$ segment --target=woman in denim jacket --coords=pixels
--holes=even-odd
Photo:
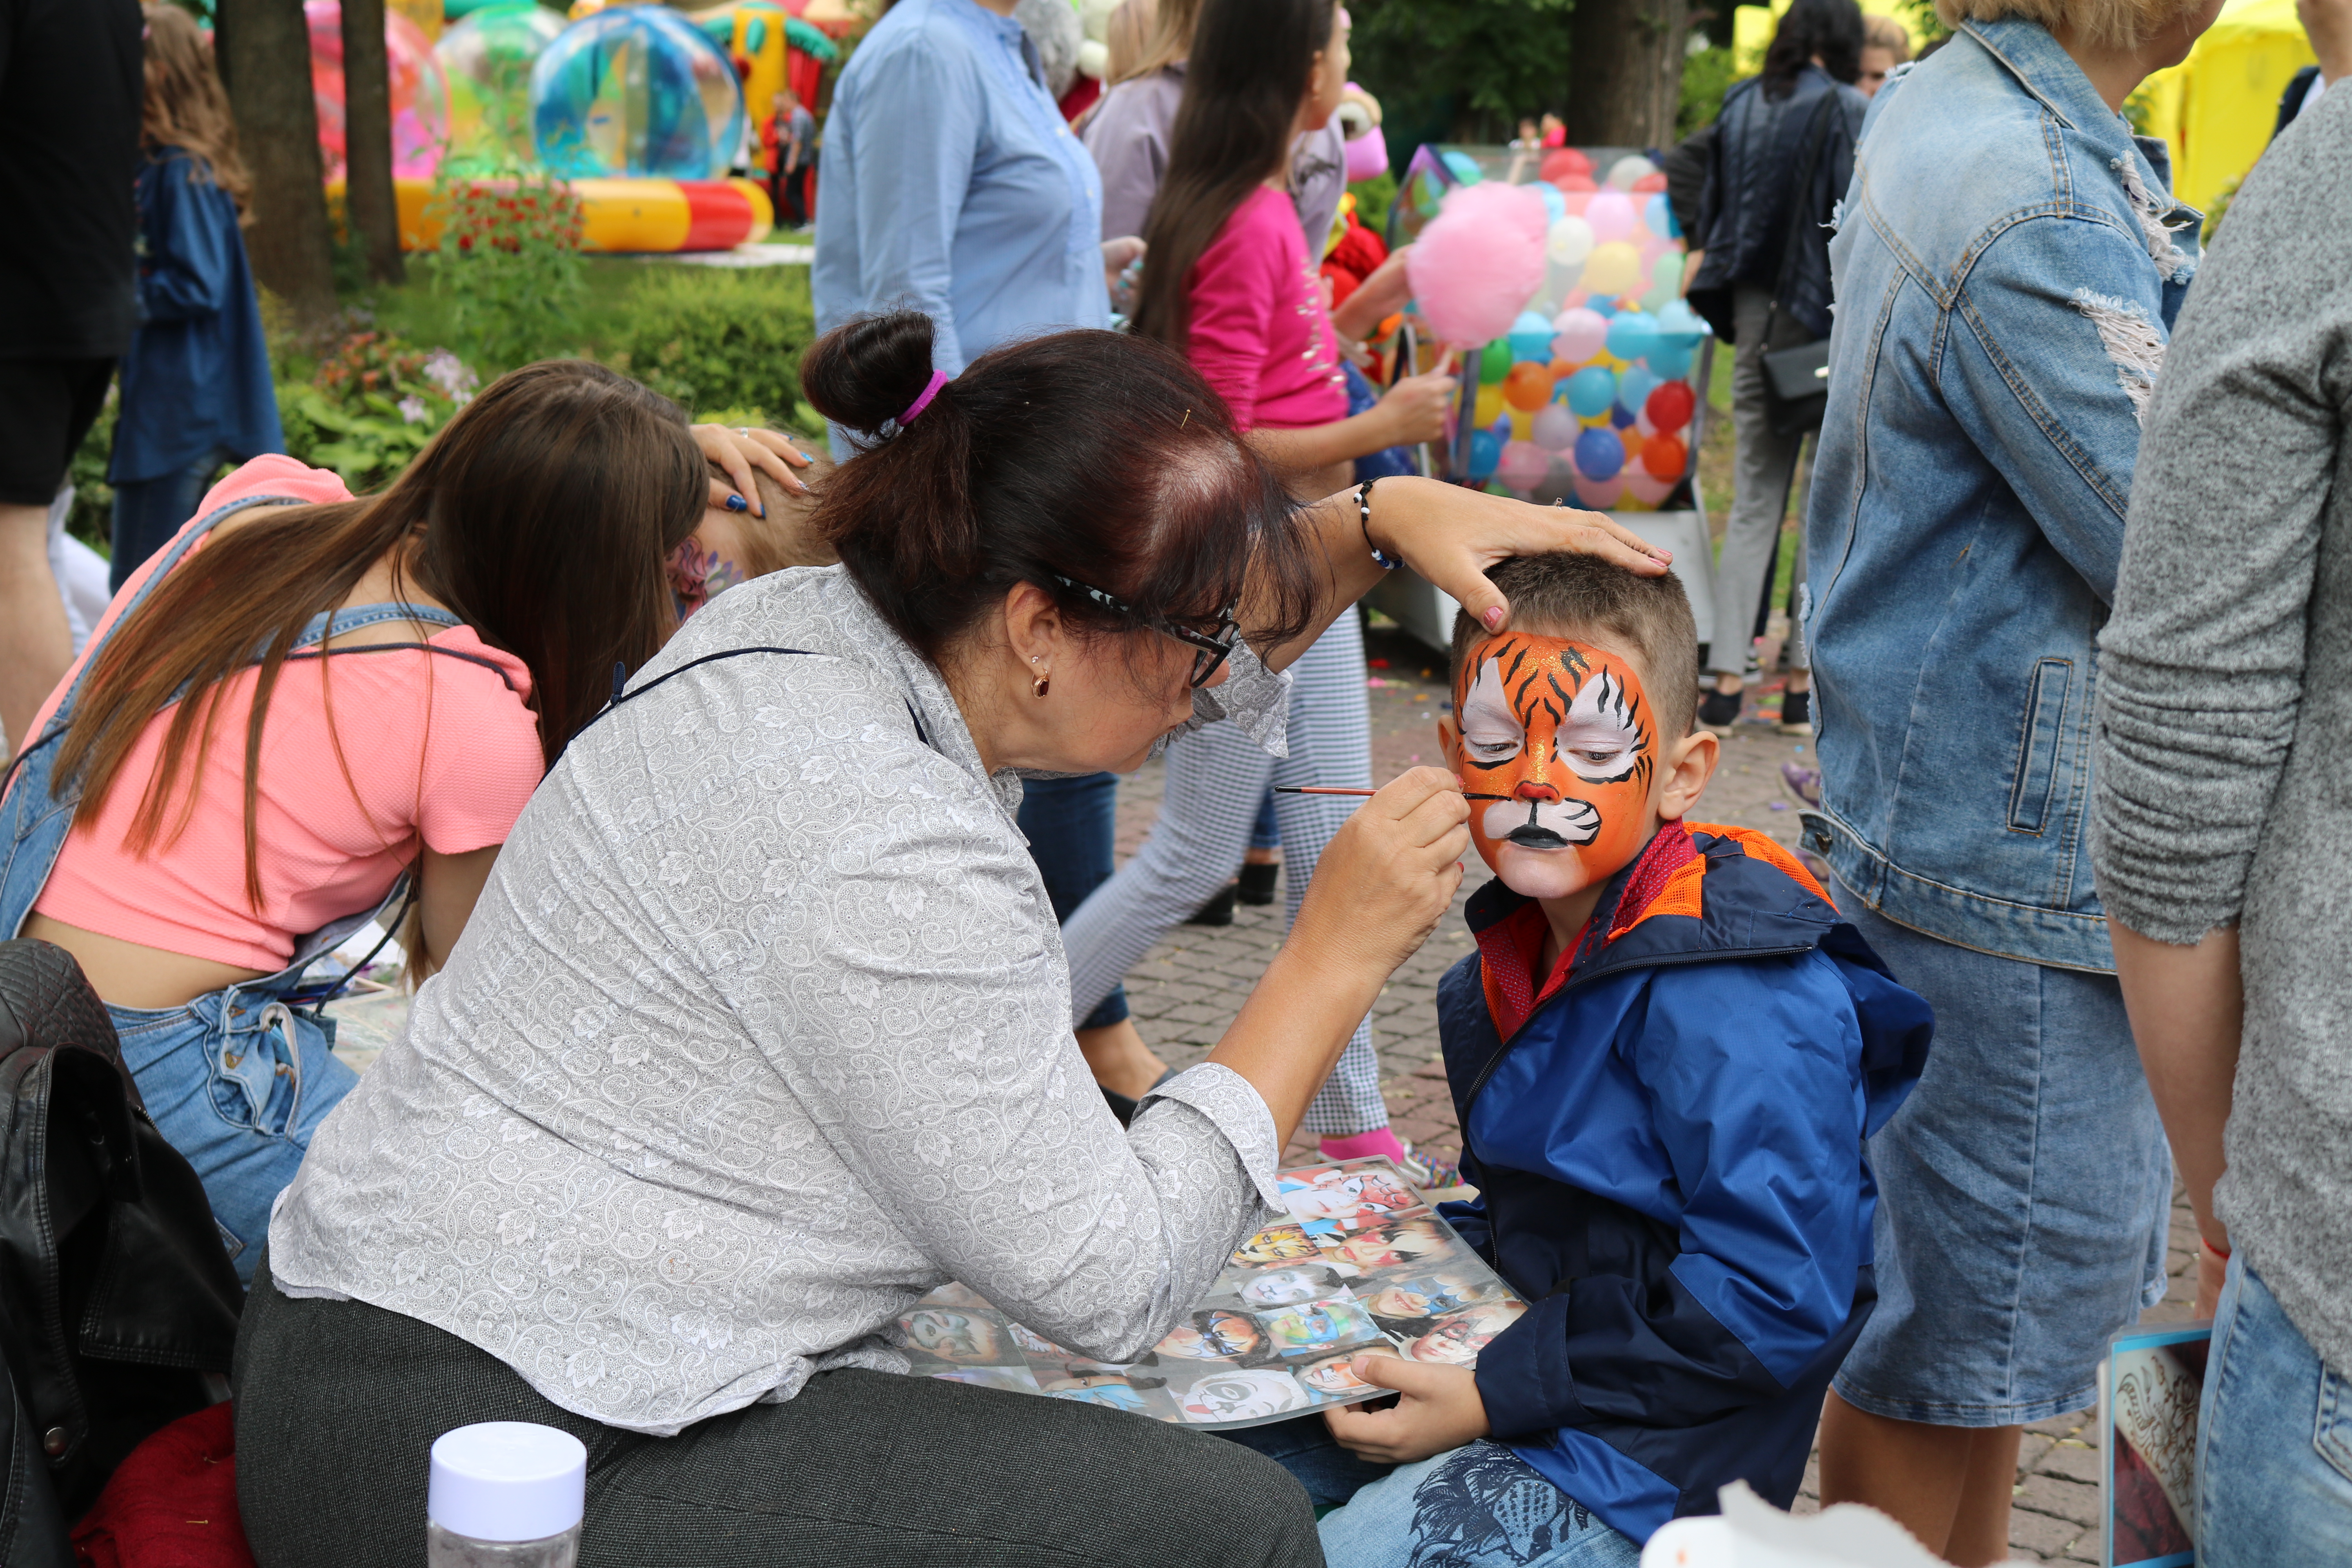
[[[1892,79],[1873,104],[1832,254],[1837,300],[1829,394],[1807,523],[1823,801],[1804,829],[1841,881],[1839,905],[1939,1018],[1936,1049],[1917,1090],[1870,1151],[1884,1192],[1875,1225],[1881,1304],[1836,1381],[1822,1420],[1822,1498],[1884,1507],[1955,1563],[2002,1559],[2021,1426],[2091,1405],[2105,1339],[2161,1294],[2171,1166],[2128,1027],[2084,837],[2090,795],[2095,638],[2113,595],[2143,413],[2196,262],[2195,215],[2173,204],[2163,143],[2133,136],[2119,106],[2147,72],[2182,59],[2220,0],[1938,0],[1957,35],[1936,56]]]

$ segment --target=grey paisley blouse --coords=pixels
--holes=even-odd
[[[903,1371],[894,1321],[924,1292],[956,1278],[1053,1340],[1115,1362],[1142,1352],[1198,1300],[1240,1239],[1272,1211],[1277,1146],[1268,1109],[1241,1076],[1207,1063],[1170,1080],[1123,1132],[1108,1112],[1070,1035],[1066,964],[1047,897],[1015,823],[1019,778],[988,773],[938,671],[890,631],[838,567],[761,578],[714,600],[634,681],[638,691],[576,738],[524,811],[446,969],[420,990],[406,1032],[323,1124],[269,1226],[269,1269],[289,1295],[354,1298],[433,1324],[500,1358],[558,1405],[612,1426],[661,1436],[753,1402],[790,1399],[813,1372],[848,1365]],[[1231,678],[1196,699],[1198,721],[1230,716],[1273,750],[1282,747],[1286,684],[1241,647]],[[754,645],[806,651],[728,658],[648,685],[706,654]]]

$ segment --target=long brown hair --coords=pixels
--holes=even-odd
[[[236,132],[210,48],[190,15],[174,4],[145,5],[144,82],[142,112],[142,146],[150,153],[176,146],[192,155],[191,180],[206,177],[235,198],[242,218],[248,211],[251,182],[238,152]]]
[[[92,825],[148,722],[180,696],[125,847],[136,855],[175,839],[189,825],[226,685],[262,652],[246,735],[244,770],[247,892],[254,908],[261,903],[256,830],[260,751],[267,709],[292,643],[313,616],[338,606],[379,559],[390,563],[397,600],[406,574],[493,646],[519,657],[530,672],[542,753],[550,765],[604,702],[616,661],[635,668],[657,651],[675,622],[662,563],[699,521],[708,491],[703,459],[677,405],[618,374],[585,361],[549,361],[509,373],[459,412],[383,494],[334,504],[263,509],[182,559],[119,624],[90,668],[59,752],[53,791],[81,779],[77,826]]]
[[[1183,94],[1171,136],[1170,160],[1147,218],[1145,267],[1138,290],[1134,330],[1183,351],[1189,342],[1189,274],[1223,226],[1258,185],[1285,168],[1301,104],[1310,87],[1315,55],[1331,46],[1336,18],[1335,0],[1205,0],[1194,32]]]

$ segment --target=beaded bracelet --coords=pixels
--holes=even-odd
[[[1377,478],[1360,484],[1356,489],[1356,499],[1366,544],[1374,561],[1385,570],[1393,572],[1404,563],[1401,559],[1391,557],[1372,542],[1370,533],[1370,500],[1372,489],[1378,481]]]

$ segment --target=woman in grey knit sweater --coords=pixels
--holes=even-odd
[[[2243,185],[2177,326],[2148,413],[2112,616],[2101,637],[2096,870],[2133,1030],[2202,1235],[2200,1304],[2218,1319],[2205,1386],[2199,1464],[2200,1562],[2210,1568],[2352,1562],[2352,846],[2343,751],[2352,722],[2352,90],[2331,92],[2282,136]],[[2352,72],[2352,0],[2305,0],[2303,9],[2328,80]]]

